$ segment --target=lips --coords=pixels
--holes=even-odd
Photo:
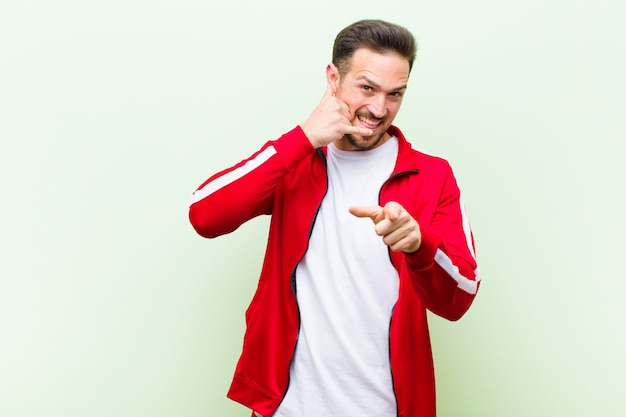
[[[368,117],[364,115],[357,115],[357,118],[361,125],[366,128],[374,130],[375,129],[382,124],[383,120],[384,119],[379,119]]]

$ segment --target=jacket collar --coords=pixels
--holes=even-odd
[[[400,172],[413,171],[417,172],[418,170],[417,162],[414,156],[412,145],[407,140],[399,128],[391,124],[387,131],[389,134],[398,138],[398,143],[399,147],[397,160],[392,175]],[[325,162],[327,155],[327,147],[325,146],[317,149],[317,152]]]
[[[398,143],[399,147],[398,151],[398,155],[394,169],[393,174],[401,172],[412,171],[418,172],[419,171],[412,145],[407,140],[399,128],[393,125],[388,128],[388,133],[398,138]]]

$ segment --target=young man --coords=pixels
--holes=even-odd
[[[453,171],[445,160],[414,150],[393,122],[401,104],[417,49],[412,34],[402,27],[379,20],[365,20],[346,27],[335,39],[332,62],[326,67],[327,91],[308,119],[278,139],[269,142],[248,159],[209,178],[193,195],[189,220],[199,234],[209,238],[234,231],[242,223],[261,214],[272,215],[266,254],[257,290],[246,314],[247,326],[243,349],[228,396],[265,417],[435,417],[435,385],[426,309],[450,320],[458,320],[469,308],[480,285],[472,238]]]

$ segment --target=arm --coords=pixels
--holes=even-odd
[[[334,88],[329,80],[327,89],[320,102],[306,121],[277,140],[268,142],[257,152],[249,158],[232,167],[218,173],[211,177],[196,190],[191,201],[189,216],[192,225],[199,234],[205,237],[213,237],[232,232],[247,220],[262,214],[269,214],[272,208],[274,191],[285,175],[292,170],[296,163],[309,154],[317,147],[325,146],[347,134],[371,134],[371,130],[351,125],[349,108],[345,103],[334,96]]]
[[[297,127],[276,140],[265,143],[261,149],[251,156],[237,164],[214,175],[202,184],[193,194],[189,211],[189,218],[193,227],[200,235],[211,238],[231,232],[248,220],[262,214],[269,214],[272,208],[274,191],[284,176],[290,172],[298,161],[313,151],[313,147],[300,127]]]
[[[480,284],[479,270],[476,259],[472,232],[462,202],[461,193],[451,169],[449,167],[443,186],[441,195],[431,222],[422,232],[420,249],[411,254],[406,254],[404,261],[408,267],[414,288],[420,297],[431,311],[449,320],[459,320],[469,308],[475,297]]]
[[[389,202],[383,207],[351,207],[350,212],[360,217],[370,217],[374,221],[376,233],[383,237],[383,242],[390,247],[395,263],[402,264],[402,269],[407,272],[417,294],[429,310],[449,320],[458,320],[469,308],[478,290],[480,279],[475,258],[472,234],[461,201],[461,194],[450,168],[442,185],[442,191],[430,224],[423,228],[399,203]]]

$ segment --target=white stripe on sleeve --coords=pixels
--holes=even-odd
[[[215,192],[248,174],[260,166],[276,154],[276,149],[272,146],[268,146],[268,147],[251,159],[247,161],[241,166],[215,179],[193,193],[190,205],[191,205],[207,197]]]
[[[470,294],[477,294],[478,282],[480,281],[479,270],[475,270],[476,279],[472,280],[462,275],[457,266],[453,264],[452,260],[440,249],[438,249],[435,255],[435,262],[447,272],[457,283],[460,289]]]
[[[460,185],[453,168],[451,166],[452,173],[454,177],[457,184],[457,188],[459,189],[459,201],[460,209],[462,220],[463,229],[466,240],[466,245],[475,261],[476,260],[476,256],[474,248],[472,241],[472,237],[470,224],[468,219],[463,201],[463,194]]]

